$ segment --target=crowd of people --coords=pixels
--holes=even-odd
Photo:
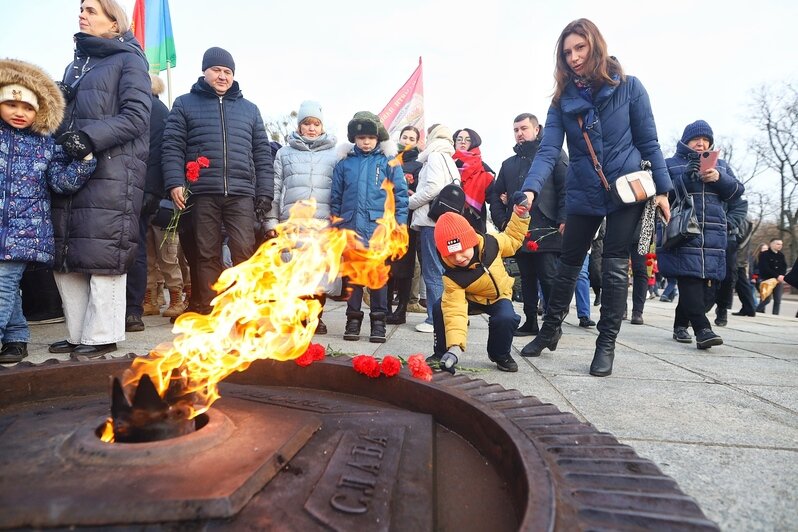
[[[0,200],[0,278],[0,363],[15,363],[27,356],[28,324],[64,320],[68,337],[49,346],[49,351],[93,358],[115,350],[127,333],[144,330],[143,316],[161,314],[173,320],[185,312],[209,313],[216,293],[212,287],[224,268],[249,259],[261,241],[275,237],[295,204],[315,200],[315,218],[355,232],[366,245],[383,213],[387,193],[393,194],[396,221],[410,233],[408,253],[391,263],[390,282],[377,290],[351,285],[336,296],[347,300],[344,340],[359,341],[368,303],[369,342],[386,342],[388,325],[405,325],[408,311],[427,313],[414,330],[432,334],[430,362],[452,373],[466,349],[470,313],[489,315],[487,356],[502,372],[519,370],[511,354],[513,337],[535,337],[521,349],[521,357],[535,357],[557,348],[574,294],[580,326],[598,329],[590,375],[612,374],[616,339],[624,318],[639,326],[647,296],[671,302],[678,292],[673,328],[674,341],[689,342],[704,350],[724,343],[706,316],[716,306],[715,326],[726,326],[735,289],[743,307],[733,315],[753,316],[771,303],[778,315],[785,281],[794,283],[777,238],[757,249],[749,278],[748,250],[752,233],[742,184],[723,159],[705,168],[701,156],[715,151],[714,131],[703,119],[687,125],[672,157],[662,154],[648,95],[641,81],[626,73],[593,23],[583,18],[567,24],[558,38],[554,95],[544,126],[533,113],[519,113],[512,122],[515,154],[503,161],[497,174],[481,157],[481,136],[473,129],[434,124],[423,132],[410,125],[398,132],[398,146],[375,114],[359,110],[348,123],[346,144],[327,131],[321,103],[303,100],[285,147],[269,140],[258,106],[242,96],[233,55],[215,46],[204,52],[198,81],[168,109],[159,99],[163,83],[148,74],[148,64],[125,13],[115,0],[82,0],[74,58],[58,83],[34,66],[19,60],[0,61],[0,183],[4,192]],[[691,197],[698,230],[675,246],[665,246],[662,234],[676,200]],[[647,170],[653,188],[642,201],[620,202],[613,192],[620,177]],[[430,208],[443,189],[454,182],[462,187],[463,207],[435,216]],[[512,303],[514,281],[507,271],[511,259],[520,278],[523,324]],[[757,305],[750,277],[770,290]],[[598,324],[591,319],[590,288],[600,309]],[[312,296],[324,307],[330,287],[322,287]],[[631,316],[626,312],[630,278],[633,292]],[[321,314],[314,333],[329,333]]]

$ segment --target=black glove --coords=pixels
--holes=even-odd
[[[55,83],[62,93],[64,99],[67,104],[74,98],[75,92],[71,86],[64,83],[60,81],[56,81]]]
[[[517,191],[512,195],[512,200],[513,204],[524,207],[528,207],[528,201],[527,197],[525,193],[521,191]]]
[[[56,138],[56,144],[62,145],[65,152],[74,159],[79,160],[84,158],[94,151],[93,143],[87,135],[81,131],[69,131]]]
[[[457,346],[452,346],[447,352],[443,354],[439,363],[439,367],[442,371],[446,371],[454,375],[455,371],[455,367],[459,359],[457,354],[462,354],[462,350]]]
[[[686,166],[686,172],[688,176],[692,176],[694,174],[698,174],[700,170],[700,154],[696,152],[694,153],[689,153],[687,157],[688,162]]]
[[[152,216],[158,210],[161,197],[157,195],[151,193],[145,192],[144,195],[141,212],[141,216],[146,218]]]
[[[255,212],[256,218],[259,223],[265,223],[268,214],[271,209],[272,199],[267,196],[258,196],[255,203]]]

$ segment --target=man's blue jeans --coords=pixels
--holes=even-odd
[[[420,236],[421,261],[422,275],[426,287],[427,303],[427,319],[424,321],[429,324],[433,324],[433,305],[441,299],[443,292],[443,285],[442,278],[444,270],[437,253],[434,237],[434,227],[421,227]]]
[[[582,268],[577,279],[575,292],[576,300],[577,316],[580,318],[590,318],[590,286],[588,270],[590,256],[588,253],[583,262]]]
[[[30,339],[30,334],[26,319],[22,310],[22,302],[20,290],[20,281],[26,268],[26,262],[8,261],[0,261],[0,338],[3,344],[14,342],[28,343]]]

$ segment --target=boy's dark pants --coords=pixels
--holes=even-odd
[[[498,360],[503,359],[510,355],[514,332],[520,324],[521,317],[515,313],[511,300],[502,298],[489,305],[484,305],[468,301],[468,315],[485,313],[489,315],[489,327],[487,347],[488,358]],[[440,300],[433,305],[434,349],[434,355],[441,356],[447,351],[444,320]]]

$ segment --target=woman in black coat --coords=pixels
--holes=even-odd
[[[114,0],[82,0],[80,8],[80,32],[75,35],[75,58],[66,71],[62,85],[67,101],[65,116],[56,141],[75,158],[92,150],[98,160],[97,168],[85,186],[73,196],[53,196],[53,217],[56,243],[55,278],[63,300],[68,339],[50,345],[50,352],[96,357],[116,349],[116,343],[125,339],[126,273],[135,259],[139,239],[139,223],[148,152],[151,100],[147,61],[139,44],[133,36],[124,9]]]

